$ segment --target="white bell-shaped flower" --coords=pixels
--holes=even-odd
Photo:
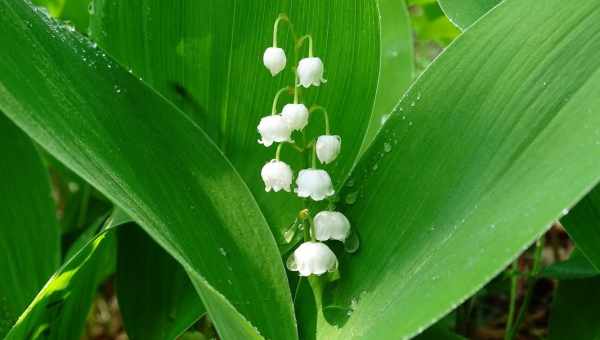
[[[308,57],[300,60],[297,69],[297,73],[299,80],[300,85],[306,88],[312,85],[315,86],[320,86],[321,82],[325,83],[326,81],[323,77],[324,67],[322,62],[320,58],[316,57]]]
[[[296,182],[297,187],[295,191],[299,197],[311,197],[313,200],[318,201],[325,199],[327,197],[332,196],[335,192],[333,188],[331,179],[329,175],[325,170],[319,169],[304,169],[299,172]]]
[[[260,121],[257,129],[261,136],[261,140],[257,141],[267,147],[271,146],[275,142],[286,142],[291,141],[291,131],[285,122],[281,115],[268,115],[270,116],[263,117]]]
[[[283,189],[284,190],[290,193],[293,174],[290,166],[284,162],[274,159],[264,165],[261,171],[261,176],[265,185],[265,189],[268,193],[272,189],[275,193]]]
[[[272,76],[276,75],[284,69],[286,65],[286,56],[284,50],[280,48],[274,47],[270,47],[265,50],[263,57],[263,63],[267,69],[271,72]]]
[[[293,271],[298,271],[300,276],[321,275],[327,272],[332,272],[338,269],[338,261],[334,253],[328,246],[323,243],[310,241],[302,244],[295,250],[288,260],[288,268]]]
[[[304,104],[286,104],[283,108],[281,114],[284,120],[290,129],[295,130],[301,130],[308,124],[309,112],[307,108]]]
[[[317,156],[321,163],[328,164],[335,160],[340,152],[341,146],[341,140],[340,136],[334,135],[323,135],[318,137],[316,144],[316,150]]]
[[[335,211],[321,211],[314,217],[315,235],[316,239],[320,241],[326,241],[331,239],[344,242],[350,233],[350,222],[342,213]]]

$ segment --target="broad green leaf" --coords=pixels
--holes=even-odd
[[[541,271],[540,276],[562,280],[587,278],[600,275],[600,271],[594,267],[586,257],[577,249],[575,249],[568,260],[555,263],[545,268]]]
[[[600,324],[598,321],[598,315],[600,315],[600,277],[595,278],[565,281],[560,282],[554,298],[550,316],[549,329],[549,335],[548,339],[552,340],[575,339],[600,340]]]
[[[275,236],[279,238],[283,230],[290,226],[302,206],[300,200],[288,193],[266,193],[260,174],[261,167],[275,156],[275,147],[266,148],[256,142],[259,137],[256,128],[261,117],[270,114],[272,101],[277,90],[294,83],[292,68],[294,61],[293,45],[288,26],[284,23],[279,27],[278,45],[287,51],[288,68],[274,79],[262,63],[264,49],[272,45],[273,24],[279,13],[286,13],[292,21],[297,35],[309,33],[313,36],[315,53],[324,61],[326,84],[302,90],[302,100],[309,106],[316,104],[326,107],[330,116],[332,133],[342,136],[342,152],[336,162],[326,167],[330,172],[335,183],[339,186],[355,161],[371,116],[379,72],[379,20],[375,1],[321,0],[262,0],[244,1],[234,0],[212,1],[182,0],[167,1],[161,0],[95,0],[95,14],[91,18],[91,36],[122,64],[183,110],[208,133],[233,164],[254,194]],[[284,147],[281,157],[297,171],[306,165],[304,160],[290,147]],[[324,134],[323,115],[318,111],[311,119],[308,137]],[[283,96],[279,108],[293,99],[289,96]],[[302,146],[302,136],[295,135],[296,142]],[[307,46],[301,50],[301,56],[307,56]]]
[[[261,335],[273,339],[293,339],[297,335],[291,299],[283,265],[275,242],[257,205],[243,181],[217,147],[199,127],[179,110],[122,68],[89,41],[33,10],[26,2],[0,2],[0,23],[5,32],[0,39],[3,48],[0,54],[0,108],[43,147],[114,202],[184,267],[190,275],[222,337],[257,338]]]
[[[392,0],[378,0],[378,5],[380,28],[380,64],[379,77],[373,111],[361,150],[362,153],[368,147],[383,124],[387,116],[393,109],[412,80],[414,64],[414,55],[412,33],[408,11],[404,1]]]
[[[361,247],[357,254],[339,254],[341,278],[324,291],[325,311],[336,309],[344,312],[325,316],[318,321],[317,332],[320,339],[368,338],[377,339],[412,337],[448,312],[484,285],[558,219],[564,209],[575,204],[598,182],[600,175],[600,96],[600,7],[595,0],[568,2],[558,0],[534,1],[507,0],[463,33],[422,75],[406,94],[354,171],[343,193],[344,210],[360,237]]]
[[[462,30],[466,29],[487,12],[500,3],[503,0],[438,0],[441,8],[453,23]]]
[[[104,223],[104,230],[77,249],[74,253],[49,280],[29,305],[8,334],[5,340],[38,339],[52,339],[59,340],[80,338],[98,286],[106,277],[114,267],[116,256],[116,246],[113,229],[118,226],[109,218]],[[103,220],[99,220],[91,229],[96,231],[102,224]]]
[[[595,268],[600,270],[600,187],[596,187],[583,199],[561,220],[570,237]]]
[[[174,339],[192,325],[205,311],[199,296],[183,268],[142,230],[138,226],[131,224],[118,229],[118,253],[116,286],[119,305],[126,331],[129,337],[133,339],[161,340]]]
[[[35,295],[59,265],[60,253],[59,232],[48,174],[36,149],[30,139],[24,134],[6,117],[0,114],[0,177],[3,181],[0,190],[0,338],[4,336]]]

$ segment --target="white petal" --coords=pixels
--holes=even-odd
[[[318,137],[316,145],[316,150],[317,156],[321,163],[328,164],[335,160],[340,153],[341,145],[341,140],[340,136],[334,135],[323,135]]]
[[[337,267],[337,259],[335,255],[328,246],[323,243],[317,242],[305,242],[298,247],[294,252],[295,265],[301,276],[317,275],[321,275],[329,271],[334,271]]]
[[[263,63],[267,69],[271,72],[272,76],[274,76],[280,72],[285,68],[286,64],[286,56],[284,50],[280,48],[270,47],[265,50],[263,57]]]
[[[283,190],[290,192],[291,188],[292,179],[293,175],[291,167],[287,164],[281,161],[275,160],[271,160],[270,162],[266,163],[263,167],[261,171],[261,176],[264,182],[266,191],[269,192],[271,189],[276,192]]]
[[[325,170],[319,169],[304,169],[299,172],[296,182],[297,187],[295,190],[299,197],[311,197],[314,201],[319,201],[331,196],[335,193],[332,184],[330,176]]]
[[[315,86],[320,86],[321,82],[325,83],[326,81],[323,77],[324,68],[321,59],[317,57],[310,57],[308,58],[304,58],[300,60],[297,69],[297,73],[299,80],[300,85],[304,87]]]
[[[332,239],[344,242],[350,233],[350,223],[346,217],[342,213],[335,211],[320,211],[314,218],[316,239],[320,241],[326,241]]]
[[[309,112],[304,104],[286,104],[283,108],[281,114],[284,120],[290,129],[295,130],[301,130],[308,124]]]
[[[291,131],[281,116],[282,115],[268,115],[270,116],[263,117],[260,122],[257,129],[261,136],[261,140],[258,142],[268,147],[274,142],[286,142],[291,141]]]

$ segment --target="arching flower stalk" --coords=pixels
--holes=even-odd
[[[297,38],[290,20],[286,15],[280,14],[274,23],[272,46],[266,49],[263,56],[263,63],[273,77],[285,69],[287,61],[285,51],[278,46],[278,29],[281,23],[288,23],[294,43],[294,85],[281,89],[275,94],[272,104],[271,114],[261,118],[257,129],[261,137],[258,142],[266,147],[277,144],[275,158],[266,162],[261,171],[261,176],[267,192],[292,191],[293,171],[292,167],[281,159],[282,147],[285,143],[293,147],[288,150],[294,150],[302,154],[303,159],[312,158],[311,166],[299,169],[295,182],[294,193],[303,200],[304,208],[292,226],[304,226],[304,242],[298,246],[287,261],[288,269],[299,272],[299,276],[321,275],[330,272],[336,272],[338,267],[337,257],[325,242],[330,241],[346,242],[350,234],[350,221],[341,212],[333,211],[334,184],[327,169],[318,168],[318,163],[325,165],[333,163],[341,152],[341,136],[331,134],[329,116],[326,108],[313,104],[309,110],[301,98],[300,88],[307,88],[325,83],[324,75],[324,65],[321,59],[314,56],[314,42],[311,34]],[[317,112],[323,113],[324,122],[324,134],[319,134],[307,139],[310,117]],[[281,96],[287,92],[291,96],[293,88],[293,101],[285,104],[279,112],[278,108]],[[327,199],[329,209],[318,212],[313,218],[308,208],[313,206],[316,211],[322,210],[318,204]],[[308,56],[299,58],[300,50],[308,41]],[[293,133],[300,133],[303,145],[296,144],[292,138]]]

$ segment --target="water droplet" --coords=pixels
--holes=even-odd
[[[562,210],[562,215],[564,216],[568,214],[569,213],[569,209],[566,208]]]
[[[391,114],[388,114],[384,115],[381,117],[380,124],[383,125],[384,125],[387,120],[389,119],[390,115]]]
[[[496,225],[495,224],[491,224],[490,227],[490,229],[495,229],[496,227]]]
[[[222,256],[227,256],[227,253],[224,248],[219,248],[219,252],[220,252]]]
[[[391,144],[386,142],[385,144],[384,142],[384,150],[387,154],[388,153],[392,150],[392,146]]]
[[[372,169],[373,171],[377,171],[379,166],[377,165],[379,164],[374,164],[376,165],[373,165]]]
[[[94,1],[90,1],[88,7],[88,12],[90,15],[94,15],[95,14],[95,10]]]
[[[406,116],[402,116],[402,120],[405,120],[406,118]]]
[[[411,120],[408,125],[411,126],[413,125],[413,123]]]
[[[358,192],[351,192],[353,193],[348,193],[345,197],[345,203],[351,205],[355,203],[356,201],[358,196]]]
[[[353,187],[355,184],[355,180],[352,178],[350,178],[350,180],[349,178],[345,184],[346,187]]]
[[[297,271],[298,269],[294,254],[291,254],[286,261],[286,266],[288,270],[293,271]]]
[[[70,192],[77,192],[79,189],[79,184],[75,182],[69,182],[68,185],[67,185]]]
[[[121,90],[118,85],[114,85],[113,88],[116,93],[119,94],[121,93]]]
[[[410,106],[413,107],[416,105],[415,101],[411,102]]]
[[[351,231],[350,235],[348,237],[345,241],[344,244],[344,248],[346,252],[351,253],[355,253],[358,249],[360,245],[360,241],[356,232],[355,231]]]

